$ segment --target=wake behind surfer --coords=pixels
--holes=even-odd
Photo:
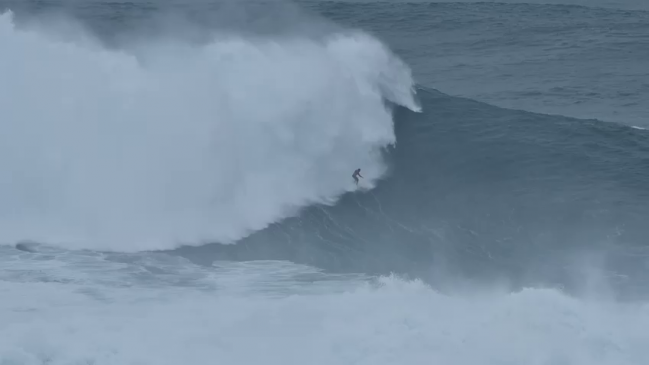
[[[355,170],[352,176],[357,186],[359,181],[358,177],[364,178],[363,177],[360,173],[361,169],[359,168]]]

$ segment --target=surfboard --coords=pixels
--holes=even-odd
[[[354,184],[354,190],[359,191],[366,191],[370,190],[370,187],[365,185],[361,182],[360,182],[357,184],[353,182],[352,184]]]

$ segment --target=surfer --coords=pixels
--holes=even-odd
[[[361,169],[359,168],[355,170],[352,176],[355,181],[356,184],[358,185],[359,180],[358,177],[364,178],[363,177],[360,173]]]

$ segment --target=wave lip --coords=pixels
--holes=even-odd
[[[2,176],[0,187],[0,241],[8,243],[29,240],[75,248],[127,251],[167,249],[183,244],[199,244],[210,241],[229,243],[295,213],[298,208],[317,202],[327,204],[352,187],[350,173],[361,165],[370,184],[386,171],[378,150],[395,142],[391,113],[384,100],[418,110],[413,94],[413,81],[408,68],[377,40],[361,32],[336,33],[317,41],[302,37],[255,38],[232,35],[220,37],[202,47],[176,43],[140,46],[136,52],[104,50],[97,46],[52,40],[41,33],[14,28],[11,13],[0,15],[0,48],[5,56],[0,61],[3,82],[0,86],[0,169]]]

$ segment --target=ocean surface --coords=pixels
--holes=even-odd
[[[417,1],[87,0],[0,0],[0,365],[326,364],[373,365],[644,365],[649,355],[649,2],[642,0]],[[364,177],[356,187],[350,175],[358,167]]]

